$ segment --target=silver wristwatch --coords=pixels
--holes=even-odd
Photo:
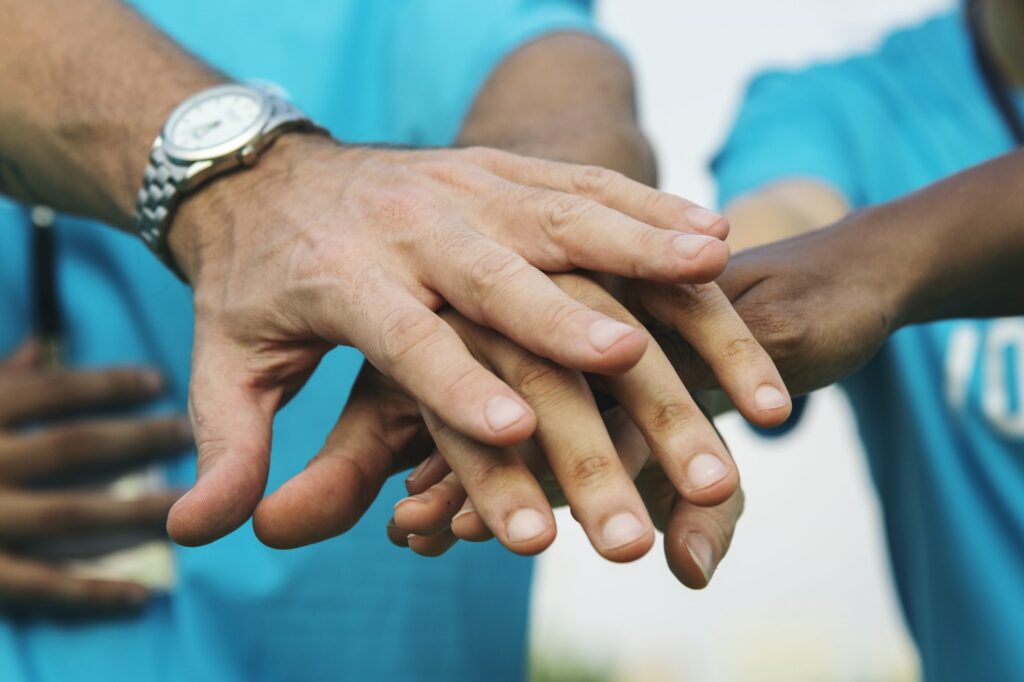
[[[283,132],[293,130],[327,133],[270,87],[228,84],[208,88],[188,98],[173,111],[153,145],[137,199],[134,220],[134,230],[156,255],[180,277],[184,279],[168,248],[167,237],[175,208],[182,197],[213,177],[238,167],[253,165],[261,153]]]

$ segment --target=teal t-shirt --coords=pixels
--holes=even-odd
[[[503,680],[523,678],[531,561],[511,555],[496,544],[463,544],[441,559],[424,559],[389,545],[384,530],[394,501],[402,495],[401,481],[393,480],[357,528],[337,539],[295,551],[274,551],[259,544],[248,525],[223,540],[199,549],[176,549],[179,587],[137,617],[115,620],[63,622],[0,619],[0,679],[4,682],[132,681],[247,682],[262,680]],[[299,106],[343,140],[442,146],[452,141],[476,91],[503,56],[530,39],[554,30],[592,30],[588,0],[310,0],[300,3],[237,0],[136,1],[142,13],[199,56],[239,79],[262,78],[281,84]],[[140,362],[161,367],[173,384],[159,409],[185,411],[192,336],[190,292],[163,270],[136,239],[88,221],[62,217],[58,221],[60,295],[67,318],[69,362],[80,367]],[[295,474],[318,449],[338,415],[363,358],[351,348],[331,352],[306,387],[277,417],[269,490]],[[0,201],[0,352],[7,353],[26,335],[30,317],[26,264],[28,250],[24,208]],[[186,457],[168,467],[170,481],[187,487],[194,478],[194,457]]]
[[[907,328],[893,335],[873,362],[844,384],[853,406],[883,510],[892,568],[908,623],[919,648],[926,680],[1005,682],[1024,680],[1024,318],[949,321]],[[855,208],[883,202],[1010,150],[1013,142],[984,85],[961,11],[956,11],[893,35],[874,53],[793,73],[768,73],[749,86],[736,126],[713,166],[719,182],[722,204],[769,182],[795,177],[816,178],[836,186]],[[964,239],[970,239],[970,225],[964,225]]]

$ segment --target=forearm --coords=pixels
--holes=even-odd
[[[1024,314],[1024,152],[1016,152],[968,170],[901,199],[852,216],[845,227],[863,231],[882,257],[883,270],[879,272],[879,285],[898,287],[904,292],[896,326],[961,317],[984,317]]]
[[[728,242],[735,253],[743,250],[797,236],[837,221],[849,213],[849,204],[841,193],[828,184],[810,178],[790,178],[766,186],[736,199],[724,208],[731,227]]]
[[[189,95],[224,78],[185,52],[130,8],[112,0],[3,0],[0,4],[0,93],[0,192],[22,200],[49,204],[64,211],[87,215],[122,228],[130,226],[135,196],[146,164],[149,148],[170,111]]]
[[[654,155],[637,122],[633,76],[628,63],[612,48],[598,39],[582,34],[564,33],[546,36],[517,50],[496,69],[478,95],[461,131],[458,142],[460,146],[484,145],[527,155],[611,168],[648,185],[657,184]]]

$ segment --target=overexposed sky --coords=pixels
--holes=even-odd
[[[719,422],[740,466],[748,502],[731,551],[708,591],[690,592],[673,581],[658,547],[641,561],[624,567],[598,559],[569,515],[559,515],[559,539],[540,561],[534,599],[533,644],[537,649],[567,653],[616,669],[623,680],[709,682],[888,680],[914,679],[916,664],[889,581],[876,503],[847,406],[837,390],[817,394],[799,431],[776,442],[757,438],[733,416]],[[799,65],[870,48],[888,31],[956,5],[952,0],[715,0],[598,0],[601,21],[632,55],[638,76],[643,119],[660,155],[663,187],[673,192],[713,206],[714,192],[706,162],[728,132],[745,83],[762,68]]]

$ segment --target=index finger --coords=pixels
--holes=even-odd
[[[119,368],[99,370],[76,370],[62,369],[28,373],[22,372],[0,381],[0,424],[7,425],[61,415],[80,410],[138,402],[154,398],[163,389],[163,379],[156,370],[137,368]]]

